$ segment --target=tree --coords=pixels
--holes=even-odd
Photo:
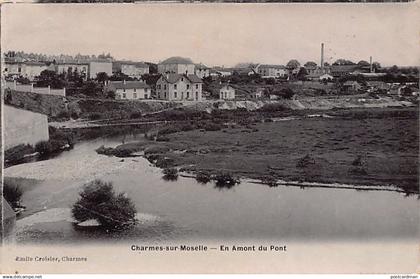
[[[360,60],[357,64],[359,66],[370,66],[370,63],[364,60]]]
[[[97,81],[101,83],[105,83],[104,82],[109,80],[109,77],[107,73],[105,72],[99,72],[98,74],[97,72],[96,79]]]
[[[89,220],[96,220],[104,230],[118,230],[129,227],[135,224],[136,220],[135,221],[136,208],[132,201],[122,193],[116,194],[111,183],[104,182],[100,180],[95,180],[84,185],[83,190],[79,193],[80,197],[78,201],[73,206],[72,211],[72,215],[75,220],[79,222],[83,222]]]
[[[307,68],[308,67],[312,68],[317,67],[317,63],[316,63],[312,61],[309,61],[305,63],[304,66],[305,67]]]
[[[339,59],[337,60],[332,64],[335,65],[355,65],[355,63],[349,60],[343,59]]]
[[[297,78],[298,80],[302,80],[302,81],[306,80],[306,75],[307,77],[308,73],[305,67],[301,67],[299,70],[298,75],[297,73]]]
[[[44,87],[51,86],[51,88],[62,88],[65,86],[65,82],[64,75],[59,75],[54,71],[49,70],[45,70],[40,73],[40,74],[38,78],[37,85],[41,87]]]
[[[300,63],[295,59],[293,59],[289,61],[286,66],[288,69],[292,70],[300,68]]]
[[[102,94],[102,89],[97,82],[93,81],[86,81],[88,82],[84,83],[81,89],[81,93],[87,96],[89,96],[93,97],[98,96]]]

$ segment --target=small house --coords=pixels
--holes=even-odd
[[[231,100],[235,99],[235,90],[232,86],[228,85],[224,85],[219,91],[219,95],[221,100]]]
[[[127,81],[113,81],[109,82],[106,86],[106,90],[115,92],[115,98],[117,99],[126,100],[151,99],[151,93],[150,86],[143,82],[137,81]]]

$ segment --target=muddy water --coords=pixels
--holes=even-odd
[[[393,192],[306,188],[280,186],[276,188],[245,182],[230,189],[216,189],[212,183],[203,185],[190,178],[181,177],[176,181],[164,181],[160,170],[152,166],[142,157],[118,159],[118,171],[108,171],[99,178],[114,183],[116,190],[126,192],[133,200],[139,213],[139,225],[132,230],[117,234],[108,234],[95,231],[80,231],[73,226],[70,211],[71,205],[76,201],[80,186],[91,177],[78,177],[70,179],[53,179],[38,181],[21,180],[26,190],[23,196],[23,203],[27,205],[28,209],[17,222],[17,242],[78,243],[97,241],[137,241],[158,242],[164,240],[230,240],[234,239],[287,240],[294,239],[308,241],[350,239],[364,240],[375,239],[416,239],[418,230],[418,211],[419,201],[416,196],[407,196]],[[94,150],[101,145],[114,146],[121,143],[122,138],[113,138],[78,144],[73,150],[61,154],[58,160],[64,160],[75,167],[87,158],[96,158],[95,164],[100,165],[107,157],[103,155],[97,155]],[[124,168],[124,164],[137,166],[134,168]],[[134,139],[124,138],[125,143]],[[51,165],[58,161],[51,160]],[[32,166],[25,164],[28,169]]]

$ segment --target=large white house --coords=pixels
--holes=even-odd
[[[127,100],[150,99],[151,97],[151,93],[150,86],[143,82],[137,81],[111,81],[106,85],[106,90],[115,92],[115,99]]]
[[[162,74],[179,74],[194,75],[195,73],[195,65],[192,60],[188,58],[178,57],[172,57],[163,61],[158,64],[158,72]]]
[[[231,100],[235,99],[235,88],[229,85],[224,85],[219,91],[219,98],[222,100]]]
[[[156,84],[156,92],[157,98],[165,100],[174,101],[202,101],[202,80],[194,74],[189,75],[183,74],[163,74],[159,79]]]
[[[4,77],[23,77],[27,78],[32,81],[33,81],[35,77],[39,76],[41,72],[49,68],[46,64],[47,63],[32,61],[19,62],[13,61],[4,61],[2,64],[2,73]]]

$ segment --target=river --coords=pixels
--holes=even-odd
[[[17,220],[16,229],[16,242],[21,243],[72,243],[117,241],[136,241],[158,242],[164,240],[297,240],[309,241],[391,239],[416,239],[418,235],[418,212],[419,201],[417,195],[407,196],[398,192],[376,191],[358,191],[351,189],[302,188],[284,186],[270,187],[245,181],[230,189],[218,189],[211,183],[203,185],[191,178],[179,177],[177,181],[163,181],[161,170],[152,166],[143,157],[127,158],[123,159],[96,154],[94,149],[102,145],[113,146],[120,144],[124,139],[117,137],[79,143],[73,150],[65,152],[50,160],[19,165],[5,169],[5,176],[17,178],[25,190],[21,200],[28,208]],[[136,205],[140,222],[134,229],[116,234],[108,234],[95,231],[79,231],[73,226],[70,211],[71,206],[78,199],[78,193],[85,182],[96,178],[112,181],[117,192],[126,192]],[[136,139],[125,137],[124,142]]]

